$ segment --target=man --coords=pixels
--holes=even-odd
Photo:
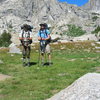
[[[50,66],[51,62],[51,56],[50,43],[51,35],[50,37],[50,32],[47,27],[47,24],[40,24],[40,29],[38,33],[38,39],[40,42],[40,50],[42,58],[42,65],[44,65],[44,58],[46,52],[48,56],[48,63]]]
[[[29,29],[29,25],[25,24],[24,23],[23,27],[20,28],[22,29],[20,34],[19,35],[19,40],[20,40],[23,47],[23,53],[22,51],[23,57],[23,66],[30,66],[30,54],[31,48],[30,44],[32,43],[32,33]]]

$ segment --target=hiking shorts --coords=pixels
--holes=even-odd
[[[51,52],[50,44],[47,44],[46,47],[46,53],[50,54]]]
[[[48,44],[44,47],[45,46],[40,46],[41,50],[41,54],[45,53],[50,54],[51,52],[50,44]]]

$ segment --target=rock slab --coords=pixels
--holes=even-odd
[[[12,78],[10,76],[6,75],[0,74],[0,81],[3,81],[9,78]]]
[[[100,100],[100,74],[94,73],[89,73],[80,78],[72,84],[72,85],[58,93],[54,96],[51,98],[46,100]]]
[[[0,64],[3,64],[4,63],[1,59],[0,62]]]
[[[9,53],[12,53],[21,54],[21,50],[15,45],[17,44],[12,43],[9,47]]]

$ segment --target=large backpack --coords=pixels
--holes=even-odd
[[[32,33],[33,26],[27,25],[26,23],[28,31],[31,31]],[[24,26],[25,25],[21,26],[21,29],[25,28],[24,27]]]
[[[24,29],[22,33],[22,37],[23,39],[24,37],[25,32]],[[26,38],[30,38],[30,31],[28,31],[28,35],[29,36],[25,37]]]

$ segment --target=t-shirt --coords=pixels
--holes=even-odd
[[[49,37],[47,36],[50,35],[50,31],[47,29],[45,30],[40,30],[38,33],[38,37],[45,38],[45,39]]]
[[[23,29],[19,35],[20,38],[25,38],[22,40],[26,41],[28,37],[29,38],[32,38],[32,32],[30,31],[25,32]]]

